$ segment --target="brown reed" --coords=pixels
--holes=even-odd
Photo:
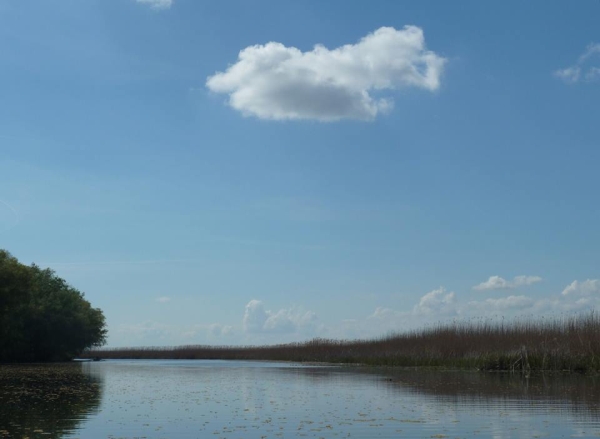
[[[258,346],[223,346],[195,345],[164,347],[100,348],[85,352],[84,357],[106,359],[198,359],[257,360],[340,363],[389,366],[466,368],[484,370],[521,371],[543,370],[589,372],[600,370],[600,317],[594,311],[573,316],[541,317],[526,316],[509,321],[480,319],[460,320],[435,325],[423,329],[391,334],[375,339],[355,340],[340,340],[317,338],[305,342]]]

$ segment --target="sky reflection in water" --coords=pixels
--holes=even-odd
[[[526,378],[520,375],[396,370],[369,370],[333,367],[309,367],[278,363],[210,361],[109,361],[105,362],[55,366],[0,366],[0,437],[103,438],[175,438],[208,437],[218,438],[359,437],[499,437],[600,437],[600,399],[598,378],[578,376],[541,376]]]

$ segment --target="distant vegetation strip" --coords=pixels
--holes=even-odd
[[[576,316],[529,319],[521,318],[508,323],[482,320],[458,321],[418,330],[393,334],[376,339],[343,341],[318,338],[306,342],[261,346],[205,346],[193,345],[173,347],[105,348],[88,350],[84,355],[89,358],[96,357],[103,359],[201,359],[258,360],[309,362],[347,363],[381,366],[422,367],[437,367],[524,372],[548,370],[557,371],[600,372],[600,317],[593,312]]]

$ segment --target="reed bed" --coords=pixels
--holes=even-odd
[[[104,348],[87,351],[84,356],[88,358],[113,359],[195,359],[258,360],[339,363],[348,363],[381,366],[465,368],[483,370],[522,371],[526,372],[546,370],[559,371],[596,372],[600,370],[600,317],[593,312],[576,316],[543,318],[520,318],[509,322],[478,319],[440,324],[418,330],[390,334],[376,339],[360,340],[338,340],[318,338],[306,342],[259,346],[224,346],[192,345],[171,347]]]

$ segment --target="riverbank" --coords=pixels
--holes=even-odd
[[[368,340],[334,340],[317,338],[306,342],[263,346],[214,346],[194,345],[171,347],[103,348],[87,351],[81,358],[118,359],[200,359],[255,360],[338,363],[349,363],[378,366],[423,367],[437,367],[505,371],[541,371],[600,372],[600,319],[596,313],[591,312],[584,315],[560,318],[523,318],[508,322],[496,322],[480,320],[460,321]]]

